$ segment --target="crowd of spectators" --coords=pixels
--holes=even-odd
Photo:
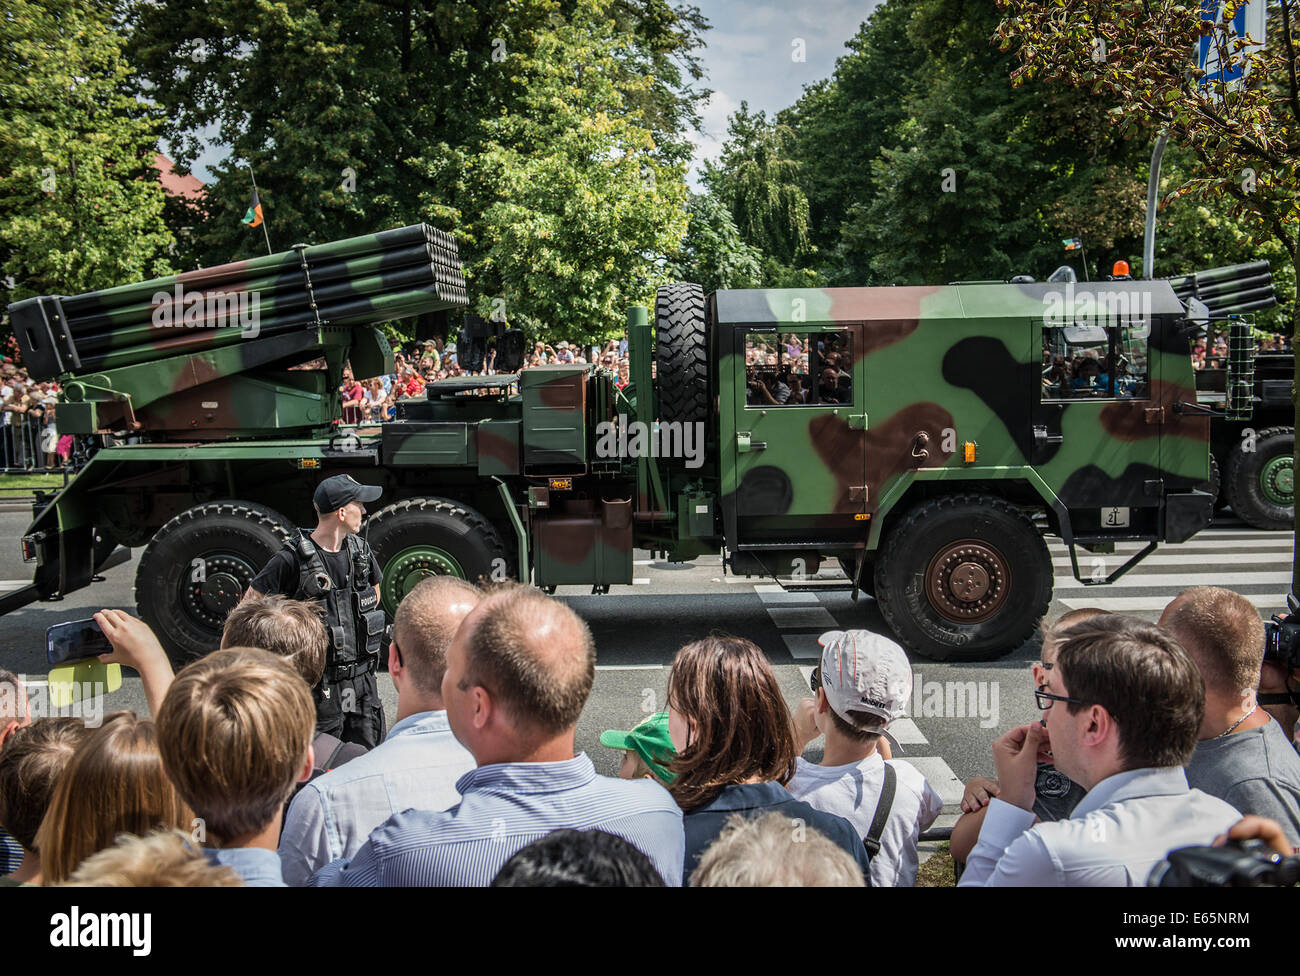
[[[344,423],[382,422],[396,418],[398,400],[423,396],[428,384],[470,374],[459,361],[455,344],[430,340],[394,349],[394,373],[362,381],[355,378],[350,367],[346,367],[341,392]],[[630,381],[626,339],[609,341],[604,347],[581,347],[563,340],[554,345],[539,340],[521,364],[520,371],[539,366],[592,363],[615,373],[617,389],[623,389]],[[488,351],[481,374],[495,374],[495,348]]]
[[[919,837],[941,812],[941,800],[918,769],[892,756],[887,730],[912,700],[912,664],[892,640],[863,630],[827,632],[807,696],[789,708],[765,653],[749,640],[716,634],[681,646],[668,673],[666,707],[627,730],[608,730],[599,741],[622,754],[618,778],[601,776],[575,744],[576,727],[593,685],[596,651],[589,627],[568,605],[531,587],[434,577],[415,586],[398,607],[387,662],[397,693],[396,721],[380,746],[344,755],[318,733],[310,685],[320,679],[325,631],[313,605],[250,594],[229,616],[220,648],[174,674],[160,644],[144,623],[118,610],[96,615],[114,650],[104,658],[139,670],[152,718],[118,711],[93,730],[74,718],[30,718],[22,683],[0,671],[0,884],[88,885],[909,886],[916,882]],[[1296,677],[1268,675],[1260,616],[1248,599],[1226,589],[1199,587],[1179,593],[1156,624],[1099,610],[1077,610],[1042,626],[1041,654],[1029,673],[1041,720],[1006,731],[992,746],[996,777],[969,782],[951,844],[963,885],[1140,886],[1171,849],[1254,835],[1287,855],[1300,843],[1300,758],[1292,741],[1298,715],[1292,706],[1258,706],[1256,691]],[[817,763],[802,754],[820,736],[825,746]]]
[[[61,468],[71,457],[73,438],[69,435],[59,435],[56,423],[56,407],[59,385],[53,381],[33,382],[23,367],[5,356],[0,361],[0,468]]]

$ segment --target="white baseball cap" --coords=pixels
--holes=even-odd
[[[869,713],[888,723],[904,715],[912,694],[913,682],[911,665],[904,651],[898,644],[884,636],[867,630],[827,631],[818,638],[823,649],[821,659],[821,682],[832,710],[851,724],[856,724],[849,713]]]

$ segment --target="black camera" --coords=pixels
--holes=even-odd
[[[1294,594],[1288,594],[1287,600],[1290,613],[1286,615],[1274,615],[1272,619],[1265,624],[1264,659],[1281,667],[1288,672],[1300,667],[1300,622],[1296,622],[1297,614],[1300,610],[1300,604]]]
[[[1186,847],[1169,852],[1166,858],[1152,869],[1147,882],[1148,887],[1258,887],[1295,886],[1300,884],[1300,857],[1283,857],[1262,841],[1261,840],[1230,841],[1222,847]]]

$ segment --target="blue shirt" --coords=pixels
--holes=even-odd
[[[995,798],[990,803],[976,844],[958,886],[1144,886],[1152,869],[1171,849],[1207,845],[1241,818],[1240,813],[1226,802],[1189,787],[1182,767],[1132,769],[1106,778],[1089,790],[1068,819],[1034,824],[1035,814]]]
[[[666,789],[653,780],[625,780],[599,776],[584,752],[567,761],[534,763],[504,763],[481,766],[462,776],[455,786],[462,798],[459,804],[443,812],[408,810],[394,815],[376,829],[353,858],[330,863],[311,878],[311,886],[483,886],[489,884],[506,861],[521,848],[557,829],[602,830],[622,837],[647,855],[669,887],[681,885],[684,842],[681,811]]]
[[[204,848],[204,852],[211,863],[232,868],[242,879],[246,887],[285,887],[280,868],[280,861],[276,852],[262,848],[241,848],[219,849]]]
[[[475,767],[474,757],[452,735],[444,710],[415,713],[394,725],[383,742],[371,751],[305,784],[289,806],[278,848],[285,881],[292,886],[305,886],[312,873],[333,861],[355,855],[375,828],[399,811],[410,809],[440,811],[459,801],[456,782]]]
[[[817,809],[805,802],[797,799],[780,783],[729,784],[711,801],[686,813],[684,823],[686,846],[684,881],[688,881],[703,854],[722,831],[732,815],[739,814],[749,820],[775,811],[801,822],[821,833],[853,856],[863,874],[866,885],[870,885],[870,860],[864,844],[855,827],[846,819]]]
[[[21,845],[4,828],[0,826],[0,875],[11,874],[19,868],[24,857],[24,853]]]

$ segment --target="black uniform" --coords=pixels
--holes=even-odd
[[[317,707],[317,732],[327,732],[342,740],[372,748],[382,741],[386,732],[384,714],[376,683],[376,673],[386,628],[386,619],[375,591],[383,572],[365,540],[349,533],[342,550],[333,554],[319,547],[303,529],[296,539],[290,538],[249,586],[262,594],[280,594],[296,599],[316,602],[324,608],[330,644],[323,681],[313,690]]]

